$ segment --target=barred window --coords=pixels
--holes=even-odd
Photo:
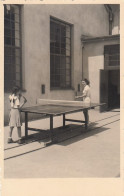
[[[61,89],[70,88],[71,86],[71,25],[68,24],[52,18],[50,20],[50,85],[51,89],[53,88],[57,88]]]
[[[104,46],[104,61],[105,67],[112,66],[120,66],[120,45],[118,44],[114,44],[116,45],[108,45]]]
[[[14,85],[17,85],[21,87],[21,30],[20,28],[21,24],[20,15],[21,15],[20,11],[20,7],[19,5],[15,5],[11,4],[13,5],[4,5],[4,87],[5,91],[10,91]]]

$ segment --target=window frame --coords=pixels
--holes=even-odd
[[[57,22],[60,26],[61,28],[62,24],[65,26],[69,26],[70,30],[70,39],[69,37],[70,41],[69,45],[70,51],[70,56],[65,55],[67,54],[63,55],[62,54],[61,52],[59,55],[55,53],[51,53],[51,47],[50,48],[50,90],[71,90],[72,88],[72,27],[73,25],[69,23],[55,17],[51,16],[50,17],[50,24],[51,26],[51,21],[52,21],[57,24]],[[59,56],[61,58],[63,56],[65,57],[65,70],[64,68],[65,73],[68,71],[68,69],[66,67],[66,58],[68,57],[70,61],[69,66],[70,66],[69,75],[70,79],[69,82],[69,86],[67,86],[66,81],[66,77],[67,75],[65,74],[64,82],[65,82],[65,87],[62,87],[61,85],[58,87],[52,86],[51,81],[51,75],[52,77],[51,70],[51,54],[55,57],[54,58],[57,56]],[[51,27],[50,29],[50,46],[51,44]],[[67,49],[65,46],[65,54]],[[61,73],[58,75],[61,76]],[[55,78],[55,74],[53,74],[54,76]],[[61,40],[62,35],[60,38]],[[67,36],[65,39],[68,38]],[[58,48],[61,49],[61,47]],[[61,69],[60,67],[59,70]],[[65,43],[66,45],[66,42]],[[55,82],[55,79],[54,80]]]
[[[118,42],[117,44],[113,44],[109,45],[111,44],[107,45],[104,45],[104,69],[111,70],[120,69],[120,44]],[[119,65],[110,65],[109,60],[110,62],[109,58],[107,61],[106,58],[107,53],[109,55],[107,56],[114,56],[114,52],[113,55],[110,54],[109,51],[110,49],[111,51],[111,47],[113,50],[113,47],[116,51],[117,50],[116,47],[118,47],[118,53],[117,54],[119,55],[119,59],[118,57],[119,60],[115,60],[115,61],[119,62]],[[108,60],[108,65],[107,63]]]
[[[11,85],[10,85],[10,89],[5,87],[5,58],[9,56],[13,56],[12,55],[12,52],[11,53],[11,55],[8,55],[8,53],[5,57],[5,48],[9,48],[12,51],[13,50],[15,51],[16,49],[19,50],[19,56],[15,54],[14,55],[14,59],[19,58],[20,63],[19,68],[19,72],[17,72],[15,68],[17,64],[16,61],[13,65],[14,73],[13,73],[15,78],[12,80],[10,81],[13,81],[14,85],[15,85],[19,86],[22,90],[22,28],[21,21],[22,23],[21,18],[21,12],[22,6],[17,4],[10,4],[11,8],[13,5],[18,7],[19,11],[19,14],[14,14],[19,16],[19,21],[17,22],[17,21],[10,18],[11,19],[7,19],[4,14],[4,40],[5,38],[5,37],[9,37],[11,40],[11,44],[5,44],[5,39],[4,42],[4,92],[9,93],[7,92],[11,92],[11,88],[14,88],[13,87],[13,86],[11,87]],[[18,24],[19,28],[19,30],[15,30],[12,26],[9,28],[5,28],[5,19],[7,22],[7,20],[11,23],[12,21],[15,25],[16,23]],[[12,39],[16,40],[16,38],[19,42],[19,46],[13,45],[12,44]],[[11,34],[12,35],[6,36],[5,33],[5,29],[6,29],[10,30]],[[13,37],[12,33],[12,30],[17,31],[18,31],[18,35],[17,38],[15,34]],[[17,80],[16,78],[16,74],[19,74],[19,78],[21,79]],[[4,5],[4,12],[5,14],[5,6],[6,6],[8,5]],[[16,83],[18,80],[20,84],[18,85]],[[11,63],[7,63],[10,65],[12,65],[12,61]],[[7,84],[10,80],[8,81],[7,79]]]

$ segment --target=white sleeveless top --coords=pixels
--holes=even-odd
[[[83,93],[84,97],[83,98],[83,102],[88,103],[92,102],[91,101],[91,96],[90,89],[89,85],[86,85],[84,88]]]
[[[19,98],[15,95],[13,94],[9,96],[9,97],[11,108],[16,108],[14,109],[18,108],[18,107],[20,104]]]

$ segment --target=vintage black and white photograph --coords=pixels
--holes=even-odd
[[[4,107],[4,178],[22,178],[120,178],[120,4],[4,4]]]

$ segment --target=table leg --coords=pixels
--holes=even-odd
[[[28,114],[29,113],[25,112],[25,138],[27,138],[28,134]]]
[[[53,115],[50,115],[50,125],[51,139],[52,144],[53,143],[57,143],[57,138],[53,131]]]
[[[63,114],[63,127],[65,127],[65,114]]]
[[[53,141],[53,135],[54,137],[53,132],[53,115],[50,115],[50,131],[51,141]]]

